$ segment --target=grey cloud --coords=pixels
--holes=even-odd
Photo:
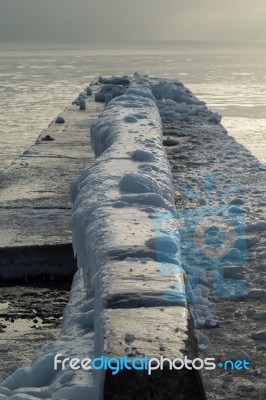
[[[119,39],[124,40],[170,39],[175,40],[182,39],[253,40],[266,40],[266,0],[134,0],[0,0],[0,41],[59,43],[80,43],[111,42]]]

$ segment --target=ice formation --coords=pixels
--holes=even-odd
[[[91,96],[92,95],[92,91],[91,87],[87,86],[89,87],[86,87],[85,91],[88,96]]]
[[[73,216],[71,222],[74,251],[76,255],[79,269],[74,278],[72,286],[70,300],[64,312],[64,321],[61,333],[57,341],[46,345],[39,351],[30,367],[18,369],[0,385],[0,398],[25,399],[68,399],[91,400],[101,399],[104,374],[100,373],[93,375],[85,371],[53,370],[53,358],[56,353],[62,353],[68,357],[96,357],[104,354],[104,328],[102,324],[101,315],[108,302],[111,290],[108,286],[110,266],[114,263],[125,267],[151,265],[156,274],[180,274],[180,245],[177,235],[170,235],[162,229],[156,229],[151,215],[169,212],[168,220],[175,224],[175,219],[170,215],[174,208],[174,196],[170,166],[162,144],[162,134],[161,119],[152,91],[151,85],[147,77],[135,74],[126,93],[112,99],[91,129],[91,142],[97,158],[93,165],[85,169],[78,179],[72,185]],[[137,300],[149,306],[157,304],[158,296],[163,294],[161,287]],[[128,84],[128,77],[114,78],[102,79],[103,83],[113,85]],[[184,288],[180,285],[179,296],[170,294],[169,301],[175,304],[177,296],[180,303],[185,301]],[[160,258],[160,267],[156,267],[158,254]],[[109,91],[100,92],[105,96]],[[126,298],[122,301],[132,301]]]
[[[73,215],[71,221],[74,253],[77,257],[78,269],[73,281],[69,302],[65,310],[62,331],[57,341],[46,345],[39,351],[30,367],[18,369],[0,385],[0,399],[58,399],[101,400],[105,372],[93,373],[87,371],[53,370],[53,357],[59,352],[68,357],[91,358],[103,355],[105,343],[104,338],[106,334],[102,314],[111,302],[122,307],[130,307],[134,304],[145,307],[153,307],[164,302],[175,305],[187,305],[186,298],[193,298],[194,290],[198,291],[199,299],[193,311],[196,322],[209,321],[209,327],[214,326],[215,322],[210,311],[210,304],[207,298],[208,277],[198,282],[193,270],[187,267],[188,282],[185,289],[185,284],[164,286],[166,281],[170,282],[172,277],[178,277],[177,282],[184,275],[178,229],[175,216],[174,193],[170,165],[163,147],[162,120],[170,122],[191,122],[204,119],[211,124],[220,123],[220,116],[212,112],[179,82],[162,81],[152,84],[147,77],[135,74],[126,91],[125,87],[130,83],[128,77],[99,78],[102,85],[94,100],[107,103],[104,112],[91,127],[91,143],[97,160],[92,165],[87,167],[71,187],[71,199],[73,203]],[[124,283],[133,267],[138,271],[144,265],[149,274],[149,292],[141,286],[128,296],[127,290],[114,294],[117,289],[116,273],[119,269],[120,278]],[[78,96],[78,101],[84,101],[90,90],[85,91]]]
[[[172,122],[180,121],[183,122],[198,122],[204,118],[209,122],[216,124],[220,123],[222,118],[218,113],[214,113],[208,109],[203,101],[198,100],[189,89],[185,88],[181,82],[174,82],[163,80],[153,85],[152,92],[156,99],[158,108],[159,108],[161,117],[163,121]]]
[[[86,108],[86,100],[82,98],[80,98],[78,102],[79,104],[80,110],[85,110]]]
[[[65,122],[64,118],[61,116],[57,116],[56,120],[55,121],[56,123],[61,124]]]
[[[121,76],[103,77],[99,77],[99,82],[105,84],[126,85],[125,86],[129,85],[130,81],[129,77],[125,75],[126,76],[120,77]]]

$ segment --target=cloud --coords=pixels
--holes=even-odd
[[[175,15],[172,14],[169,26],[170,28],[169,32],[171,36],[177,36],[182,39],[222,40],[266,40],[266,4],[265,0],[254,0],[250,1],[240,0],[200,0],[196,2],[189,1],[191,7],[184,7]]]
[[[0,0],[0,41],[23,41],[57,43],[80,43],[109,42],[119,40],[125,40],[170,39],[174,40],[183,39],[250,40],[266,39],[266,0],[134,0]]]

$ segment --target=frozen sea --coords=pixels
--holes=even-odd
[[[131,74],[136,71],[149,74],[150,76],[171,77],[180,80],[213,110],[223,115],[222,123],[232,136],[249,148],[260,161],[266,163],[266,45],[239,43],[176,42],[166,42],[132,43],[125,45],[90,45],[81,48],[61,47],[0,45],[0,171],[8,166],[17,156],[34,142],[39,134],[77,95],[96,75],[123,74]]]

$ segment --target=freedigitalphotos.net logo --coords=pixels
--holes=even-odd
[[[211,205],[210,203],[213,198],[213,178],[212,174],[205,174],[205,181],[206,192],[208,204],[188,187],[182,187],[181,191],[184,196],[199,204],[196,207],[169,212],[153,214],[155,240],[158,244],[157,249],[157,261],[159,265],[159,271],[163,274],[169,274],[165,265],[165,260],[160,243],[165,235],[180,243],[181,249],[180,259],[182,263],[182,267],[187,273],[189,277],[189,284],[177,284],[166,289],[165,296],[172,300],[174,296],[181,301],[184,292],[189,302],[198,302],[198,286],[200,274],[204,270],[211,270],[213,284],[212,295],[216,297],[242,297],[247,295],[247,289],[245,284],[242,280],[224,278],[224,268],[246,265],[247,261],[247,254],[243,210],[240,204],[233,204]],[[227,196],[237,191],[238,185],[234,184],[216,200],[225,200]],[[175,219],[176,225],[172,224]]]
[[[217,365],[214,358],[196,358],[192,360],[187,357],[170,359],[164,356],[148,358],[148,356],[132,358],[126,356],[119,358],[114,357],[110,358],[103,356],[94,359],[86,358],[81,359],[76,357],[72,358],[64,357],[60,352],[54,356],[54,370],[64,370],[68,369],[77,371],[78,370],[83,370],[87,371],[92,370],[96,371],[105,370],[112,370],[112,375],[116,375],[121,371],[125,370],[134,371],[134,370],[141,371],[147,371],[148,375],[157,370],[169,369],[170,370],[180,370],[184,369],[191,370],[213,370],[218,367],[224,370],[250,370],[249,362],[245,360],[235,360],[237,361],[227,360],[223,363],[219,362]]]

